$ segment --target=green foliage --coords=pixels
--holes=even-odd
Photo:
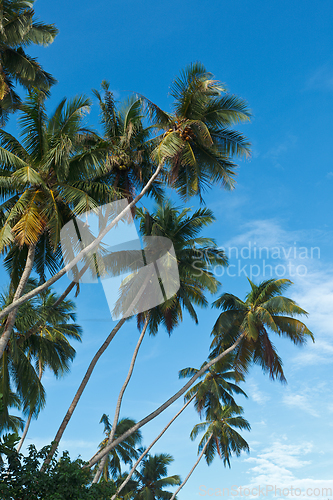
[[[218,249],[215,240],[211,238],[200,237],[201,232],[215,221],[212,211],[206,208],[201,208],[193,212],[188,208],[180,209],[174,206],[170,202],[166,202],[161,205],[157,206],[154,212],[150,213],[146,210],[138,209],[137,214],[140,221],[140,229],[143,236],[160,236],[168,238],[172,241],[176,255],[179,274],[180,287],[177,293],[162,304],[149,311],[150,319],[149,325],[150,333],[156,334],[160,325],[164,325],[170,335],[174,328],[180,324],[183,318],[183,310],[187,311],[193,320],[198,323],[197,313],[194,306],[207,307],[208,302],[205,294],[208,292],[212,294],[216,293],[221,283],[215,277],[210,268],[216,265],[227,266],[227,259],[224,253]],[[146,313],[138,314],[139,327],[142,327]]]
[[[122,473],[121,463],[132,465],[132,460],[137,459],[139,455],[138,451],[135,447],[140,443],[142,438],[141,431],[137,430],[121,443],[114,448],[107,456],[103,472],[103,477],[105,481],[109,481],[110,477],[117,479]],[[136,424],[135,420],[127,418],[121,418],[117,424],[114,439],[116,439]],[[99,423],[104,423],[104,431],[106,436],[99,445],[99,449],[103,449],[107,445],[112,426],[107,415],[103,414]]]
[[[15,500],[19,498],[25,500],[108,500],[115,490],[112,483],[103,483],[91,486],[92,474],[90,470],[82,467],[85,463],[79,459],[71,461],[68,452],[64,452],[58,461],[53,459],[48,469],[44,472],[39,471],[41,462],[47,455],[50,447],[44,447],[38,452],[33,444],[29,446],[29,454],[25,458],[14,449],[15,436],[11,435],[1,446],[0,450],[3,454],[5,459],[0,465],[0,496],[2,500]]]
[[[22,410],[24,414],[32,413],[36,418],[45,404],[45,392],[40,379],[45,369],[50,369],[57,377],[69,373],[70,365],[75,356],[75,351],[69,340],[81,340],[81,329],[75,322],[75,304],[70,300],[64,300],[54,308],[58,297],[52,290],[48,289],[32,300],[25,303],[19,310],[10,340],[1,360],[0,369],[0,389],[3,395],[3,410],[0,414],[0,432],[6,429],[18,430],[22,428],[22,419],[8,414],[10,406]],[[11,301],[10,294],[0,295],[0,305],[4,306]],[[37,284],[35,280],[29,280],[26,291],[32,290]],[[0,334],[4,328],[0,327]]]
[[[153,499],[158,500],[169,500],[173,494],[165,490],[166,487],[179,485],[181,482],[179,475],[167,476],[167,468],[174,460],[172,456],[168,454],[160,454],[152,455],[148,454],[142,461],[140,465],[140,469],[135,472],[136,487],[132,494],[135,500],[149,500]]]
[[[291,299],[281,295],[292,283],[289,279],[272,279],[261,282],[258,286],[249,280],[251,288],[244,301],[229,293],[224,293],[213,303],[214,307],[219,308],[223,311],[219,316],[213,328],[212,334],[214,337],[211,345],[212,351],[209,358],[213,358],[233,344],[240,335],[244,335],[235,350],[235,367],[238,371],[246,373],[252,362],[259,365],[273,379],[277,378],[284,383],[285,378],[282,366],[282,362],[268,334],[273,333],[279,336],[288,338],[296,345],[304,345],[310,337],[313,341],[313,335],[306,325],[293,316],[307,316],[307,312],[300,307]]]
[[[34,20],[34,12],[33,8],[34,0],[3,0],[0,4],[0,125],[3,126],[8,119],[10,113],[18,109],[21,103],[21,99],[14,89],[14,81],[20,84],[26,89],[31,89],[35,87],[46,92],[56,81],[50,74],[43,70],[39,63],[25,52],[25,48],[32,44],[43,45],[45,46],[52,43],[58,32],[54,25],[47,24]]]
[[[0,468],[4,463],[4,458],[7,456],[11,454],[19,440],[19,436],[15,431],[14,433],[6,434],[0,437]],[[3,409],[2,398],[2,394],[0,394],[0,413],[1,413]]]
[[[234,365],[234,357],[232,354],[223,358],[218,362],[210,367],[208,371],[200,377],[202,380],[190,388],[184,396],[184,400],[187,401],[195,394],[194,407],[201,417],[205,411],[206,418],[220,408],[221,403],[232,406],[237,406],[233,396],[235,394],[240,394],[247,397],[246,393],[234,382],[245,381],[245,377],[233,369]],[[190,378],[200,370],[193,368],[186,368],[179,371],[179,378]],[[205,361],[201,368],[207,363]]]
[[[232,160],[232,156],[250,156],[250,145],[247,139],[240,133],[231,129],[234,124],[248,121],[251,115],[246,102],[237,96],[228,94],[222,84],[214,79],[202,64],[197,62],[186,67],[171,85],[171,94],[174,99],[173,106],[173,113],[166,113],[149,100],[143,98],[153,124],[161,132],[155,141],[156,147],[153,152],[153,156],[156,162],[164,161],[170,167],[165,173],[165,180],[185,199],[198,195],[202,201],[204,191],[214,185],[219,185],[232,190],[235,184],[236,165]]]
[[[104,170],[105,151],[97,147],[89,147],[89,138],[94,134],[83,126],[83,118],[90,105],[90,100],[81,95],[67,102],[65,98],[50,118],[46,116],[45,97],[43,93],[33,90],[21,108],[22,112],[19,121],[22,133],[21,142],[4,130],[0,130],[0,198],[3,202],[0,206],[0,250],[8,253],[4,263],[11,274],[11,278],[16,286],[26,260],[26,245],[36,245],[34,269],[44,282],[47,270],[53,274],[61,263],[59,248],[60,230],[73,216],[78,215],[111,201],[114,190],[99,179]]]
[[[101,87],[104,92],[102,96],[97,90],[93,89],[93,93],[97,97],[100,108],[100,119],[104,133],[103,140],[99,143],[101,148],[104,148],[107,155],[106,166],[106,172],[101,179],[116,190],[115,198],[126,198],[130,203],[136,194],[144,187],[152,175],[156,167],[151,157],[153,146],[151,139],[151,127],[145,125],[144,120],[145,116],[141,99],[133,96],[118,106],[109,87],[109,82],[103,81]],[[153,196],[155,200],[161,202],[163,198],[162,184],[157,178],[146,195]]]
[[[202,451],[207,443],[204,455],[209,466],[217,453],[224,463],[230,467],[230,459],[232,455],[240,456],[241,452],[245,451],[249,452],[249,445],[239,433],[234,428],[241,429],[250,430],[250,424],[241,416],[243,409],[239,406],[224,405],[210,415],[207,420],[194,426],[190,436],[193,441],[200,432],[205,431],[198,448],[198,452]]]

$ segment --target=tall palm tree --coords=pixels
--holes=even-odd
[[[154,153],[156,157],[163,155],[170,149],[174,149],[174,155],[166,156],[170,169],[166,175],[167,179],[184,199],[198,194],[201,199],[205,190],[213,185],[219,184],[230,190],[234,187],[235,164],[232,160],[233,156],[249,156],[250,150],[250,145],[244,135],[230,128],[235,124],[248,121],[251,115],[246,102],[237,96],[228,94],[224,86],[210,74],[201,63],[197,62],[186,67],[172,83],[170,92],[174,100],[172,113],[166,113],[153,103],[145,99],[152,121],[162,133],[159,137],[160,142]]]
[[[12,333],[11,338],[4,352],[0,367],[0,391],[3,396],[3,405],[4,409],[1,415],[1,428],[6,429],[11,429],[16,432],[20,429],[23,429],[24,423],[20,417],[11,418],[9,414],[9,408],[13,407],[17,409],[25,408],[25,414],[30,404],[38,411],[45,405],[45,392],[42,386],[34,368],[25,352],[20,349],[17,343],[23,332],[30,330],[35,323],[37,310],[31,302],[27,302],[20,310],[17,316],[15,328]],[[7,304],[11,299],[10,293],[3,293],[0,298],[1,305]],[[5,323],[0,328],[1,333],[5,327]],[[28,288],[30,287],[30,283],[28,283]]]
[[[307,315],[306,311],[299,307],[293,300],[283,296],[282,292],[292,284],[290,280],[284,279],[271,279],[256,285],[250,282],[251,291],[244,301],[230,294],[224,294],[215,302],[215,306],[223,309],[213,329],[214,340],[213,338],[210,360],[179,390],[158,408],[140,421],[129,431],[106,447],[104,452],[109,451],[121,441],[150,421],[155,418],[179,398],[212,366],[235,350],[234,367],[239,374],[246,372],[252,362],[259,364],[265,372],[269,372],[272,379],[278,376],[280,380],[284,380],[281,361],[276,352],[269,338],[268,333],[272,332],[290,339],[297,345],[305,344],[309,337],[313,340],[313,333],[301,322],[295,316]],[[102,453],[91,458],[89,462],[90,467],[103,457]]]
[[[81,329],[75,322],[75,307],[73,301],[65,300],[59,305],[54,307],[58,297],[51,290],[47,290],[32,302],[28,302],[20,309],[10,341],[6,348],[0,372],[1,389],[6,403],[6,409],[10,407],[13,394],[16,400],[17,405],[28,417],[22,438],[19,444],[20,449],[28,430],[32,417],[37,417],[45,402],[45,392],[41,382],[42,375],[47,367],[56,377],[61,376],[68,372],[75,355],[75,350],[70,343],[70,339],[81,340]],[[31,279],[28,284],[31,288],[37,284]],[[8,300],[8,296],[1,299]]]
[[[156,455],[148,455],[141,463],[140,470],[135,473],[135,478],[138,483],[137,489],[133,494],[133,500],[166,500],[172,498],[172,493],[165,490],[166,487],[179,485],[181,481],[179,475],[167,476],[167,468],[174,459],[170,454],[158,454]]]
[[[248,422],[241,417],[235,417],[243,412],[242,408],[237,405],[233,397],[233,393],[247,395],[237,384],[230,382],[230,380],[239,381],[244,381],[244,377],[233,369],[233,352],[210,367],[203,379],[189,390],[185,396],[185,401],[195,397],[195,408],[201,418],[205,410],[206,422],[197,424],[192,431],[190,436],[192,440],[196,437],[199,431],[208,428],[200,443],[198,451],[199,457],[182,483],[173,495],[172,500],[186,483],[205,454],[208,466],[212,461],[217,450],[225,465],[230,465],[229,459],[232,450],[238,456],[243,449],[249,451],[248,444],[232,427],[250,429]],[[188,368],[180,371],[180,377],[191,377],[200,371],[192,368]]]
[[[34,12],[33,8],[34,0],[3,0],[0,5],[0,125],[3,126],[8,119],[9,114],[17,109],[21,103],[21,99],[14,89],[14,81],[29,90],[35,87],[41,90],[48,90],[56,81],[50,74],[43,70],[39,63],[25,52],[25,48],[32,44],[45,45],[52,43],[58,31],[54,25],[46,24],[34,19]]]
[[[0,207],[0,251],[18,252],[14,259],[12,253],[9,254],[10,265],[15,264],[12,279],[18,283],[13,301],[19,298],[33,267],[40,275],[42,282],[45,278],[45,266],[54,273],[59,249],[60,231],[63,225],[73,217],[111,200],[113,189],[94,179],[104,170],[99,164],[106,154],[94,148],[85,147],[85,141],[90,132],[82,127],[83,114],[89,109],[90,101],[84,97],[77,97],[67,103],[65,98],[50,118],[46,117],[45,100],[41,92],[33,91],[22,106],[22,114],[19,121],[22,131],[23,141],[21,143],[6,131],[0,129],[0,195],[3,201]],[[0,357],[3,352],[15,320],[17,308],[13,308],[7,319],[7,326],[0,340]],[[48,257],[53,252],[53,258]]]
[[[204,408],[206,411],[206,417],[219,409],[221,402],[226,403],[230,405],[237,406],[232,393],[241,394],[247,397],[246,393],[236,384],[230,381],[233,380],[238,382],[244,380],[243,376],[232,370],[233,366],[232,355],[221,360],[217,365],[210,368],[204,379],[197,384],[186,393],[184,398],[185,404],[164,428],[137,460],[127,476],[119,486],[115,494],[113,495],[111,500],[115,500],[119,492],[127,485],[138,465],[154,445],[189,404],[194,400],[195,408],[201,417]],[[198,370],[191,368],[186,368],[179,372],[180,378],[189,377],[198,372]]]
[[[156,168],[151,158],[152,146],[150,139],[151,133],[151,127],[144,124],[144,112],[142,104],[142,99],[132,96],[119,107],[117,107],[113,94],[109,89],[110,85],[108,81],[103,81],[101,86],[104,93],[103,97],[95,88],[93,92],[99,101],[101,122],[104,134],[102,144],[107,154],[106,163],[106,172],[102,179],[115,190],[117,198],[126,198],[130,203],[136,195],[146,184]],[[152,185],[147,194],[153,196],[158,201],[162,201],[163,193],[161,182],[157,179]]]
[[[230,467],[230,459],[233,453],[238,457],[242,451],[249,451],[248,443],[244,439],[235,429],[243,429],[250,430],[250,424],[244,418],[240,416],[243,412],[242,408],[238,406],[224,405],[210,414],[210,418],[204,422],[195,425],[190,435],[193,441],[201,431],[205,431],[198,448],[199,457],[189,473],[185,479],[174,493],[170,500],[174,500],[175,496],[184,486],[193,472],[204,455],[209,466],[217,453],[224,463]]]
[[[132,460],[137,458],[139,453],[136,447],[141,441],[142,438],[140,430],[130,436],[130,438],[114,449],[111,453],[107,455],[107,458],[103,472],[103,477],[105,481],[109,481],[111,478],[115,480],[122,474],[121,463],[126,464],[132,464]],[[110,421],[107,415],[103,414],[99,423],[104,423],[104,432],[106,436],[98,446],[101,450],[107,444],[108,438],[112,428]],[[123,418],[118,421],[115,434],[118,437],[135,424],[134,420],[127,418]]]
[[[223,252],[219,251],[214,240],[198,236],[204,227],[210,224],[215,220],[211,211],[207,209],[200,209],[189,215],[190,209],[179,210],[169,202],[157,207],[156,213],[151,214],[145,210],[138,209],[137,214],[140,221],[140,229],[143,236],[162,236],[172,240],[177,260],[180,287],[176,294],[162,304],[144,313],[138,314],[138,326],[143,328],[133,356],[129,372],[118,398],[113,425],[115,427],[119,417],[121,404],[124,393],[132,374],[137,354],[147,329],[155,336],[160,325],[164,324],[169,334],[182,321],[183,315],[182,310],[186,309],[197,324],[198,320],[194,305],[206,307],[208,302],[205,296],[205,292],[215,293],[220,284],[209,269],[209,265],[226,265],[227,260]],[[106,458],[104,457],[94,478],[94,482],[98,481],[102,473]],[[124,295],[128,300],[128,295],[133,287],[131,281],[127,281]],[[110,433],[108,445],[114,438],[114,434]],[[193,267],[195,262],[199,263],[200,267]]]
[[[212,332],[213,338],[210,359],[214,358],[234,343],[237,338],[242,337],[235,350],[235,358],[234,365],[236,369],[245,373],[251,363],[258,364],[264,371],[269,373],[270,378],[285,381],[281,360],[270,338],[271,333],[287,338],[297,345],[304,345],[309,337],[313,340],[313,333],[301,322],[295,316],[307,316],[307,312],[298,306],[293,300],[281,294],[293,283],[287,279],[272,279],[261,282],[258,286],[249,280],[251,288],[244,301],[231,294],[224,293],[212,305],[222,310],[215,324]]]
[[[58,304],[58,296],[49,289],[43,292],[39,297],[36,305],[38,309],[38,314],[35,323],[29,331],[23,333],[24,336],[18,342],[22,350],[25,351],[29,359],[35,361],[35,369],[40,381],[46,369],[49,369],[56,377],[63,376],[69,372],[71,363],[76,355],[75,350],[69,340],[74,340],[81,341],[82,330],[80,326],[75,323],[76,316],[74,302],[70,300],[64,300]],[[38,416],[34,408],[31,408],[22,436],[17,448],[17,452],[21,449],[33,416]]]

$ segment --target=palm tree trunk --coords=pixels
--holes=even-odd
[[[20,450],[26,437],[28,430],[30,426],[31,420],[33,415],[33,411],[30,411],[24,430],[21,438],[17,446],[17,452],[20,452]],[[41,381],[42,375],[43,373],[41,360],[39,360],[39,381]]]
[[[94,455],[89,461],[88,465],[83,467],[91,467],[97,463],[103,456],[107,454],[120,443],[137,430],[156,417],[161,413],[186,392],[201,375],[207,371],[210,367],[235,349],[244,337],[246,332],[243,332],[234,343],[233,345],[211,360],[205,365],[175,394],[164,403],[160,407],[140,421],[118,438],[108,445],[97,454]]]
[[[148,314],[140,336],[134,351],[127,376],[118,396],[114,418],[107,444],[109,444],[113,441],[116,430],[116,427],[118,422],[121,405],[124,393],[131,378],[136,360],[138,352],[142,342],[148,326],[149,322],[149,314]],[[93,480],[93,483],[97,483],[99,480],[104,468],[108,455],[105,455],[101,460],[97,471]]]
[[[115,500],[119,493],[126,485],[129,481],[142,459],[147,455],[150,450],[154,445],[166,431],[174,421],[192,401],[195,398],[196,394],[194,394],[183,406],[179,412],[174,416],[164,428],[161,432],[144,451],[135,463],[132,468],[123,482],[119,487],[116,492],[111,498],[111,500]]]
[[[101,356],[107,348],[118,331],[126,320],[126,318],[122,318],[113,329],[105,341],[97,352],[93,358],[79,387],[56,434],[50,451],[48,456],[44,462],[41,470],[43,471],[48,464],[49,464],[52,457],[55,452],[64,432],[86,386],[97,362]]]
[[[48,456],[45,460],[40,471],[43,471],[50,461],[56,449],[65,430],[72,415],[83,392],[88,382],[94,368],[97,362],[112,340],[118,331],[127,319],[127,315],[132,312],[136,304],[146,287],[149,280],[149,274],[140,288],[137,294],[132,301],[125,314],[125,317],[120,320],[95,355],[90,364],[87,371],[73,400],[59,428]]]
[[[101,242],[106,234],[131,210],[146,193],[149,189],[154,181],[158,176],[162,169],[164,163],[163,159],[159,164],[155,172],[141,191],[127,207],[103,230],[97,238],[80,252],[73,260],[70,264],[72,268],[77,263]],[[16,308],[52,285],[65,275],[68,269],[68,266],[66,266],[48,280],[30,292],[17,299],[16,301],[5,308],[0,313],[0,320]]]
[[[189,473],[176,491],[175,491],[170,500],[174,500],[179,491],[181,490],[188,480],[197,466],[205,452],[208,445],[213,436],[213,432],[209,437],[197,460],[192,468]]]
[[[35,245],[31,244],[28,248],[28,252],[26,264],[17,288],[13,298],[13,302],[10,306],[10,311],[6,322],[4,331],[0,339],[0,358],[1,358],[7,345],[9,339],[14,325],[18,310],[18,305],[16,305],[19,298],[20,298],[31,273],[34,261],[35,251]],[[6,308],[1,312],[3,313],[8,308]]]

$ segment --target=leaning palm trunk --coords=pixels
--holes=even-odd
[[[113,442],[119,417],[121,405],[124,393],[131,378],[136,360],[138,352],[142,342],[148,326],[149,322],[149,314],[148,314],[145,322],[140,336],[134,351],[127,376],[123,385],[120,391],[117,402],[116,409],[112,426],[110,434],[108,440],[107,445]],[[107,454],[101,460],[97,471],[93,480],[93,483],[97,483],[100,478],[107,460]]]
[[[42,472],[49,463],[67,426],[70,419],[85,388],[89,380],[95,366],[100,357],[106,349],[118,331],[124,323],[129,313],[134,310],[136,304],[146,287],[149,280],[149,275],[148,275],[125,313],[125,317],[120,320],[101,347],[97,352],[91,362],[78,390],[59,428],[50,451],[42,466]]]
[[[116,492],[111,498],[111,500],[115,500],[119,493],[126,485],[129,481],[136,469],[139,464],[142,460],[148,453],[154,445],[162,436],[174,421],[192,401],[195,398],[196,394],[194,394],[183,406],[179,412],[174,416],[164,428],[161,432],[144,451],[135,463],[132,468],[123,482],[119,487]]]
[[[170,500],[174,500],[179,491],[181,490],[188,480],[197,466],[205,452],[209,443],[213,436],[213,433],[211,433],[208,439],[199,456],[197,460],[187,476],[186,477],[185,479],[174,493],[171,498]]]
[[[7,345],[9,339],[14,325],[18,310],[18,306],[15,306],[15,304],[21,296],[25,286],[28,280],[31,273],[34,261],[35,251],[35,245],[31,244],[28,248],[28,252],[26,264],[17,288],[13,298],[13,302],[10,306],[10,311],[6,322],[4,331],[0,339],[0,358],[1,358]],[[5,308],[4,311],[7,309],[9,308]],[[5,314],[1,315],[4,316]]]
[[[31,410],[28,417],[22,436],[17,446],[17,452],[20,452],[20,450],[26,437],[28,430],[30,426],[31,420],[33,415],[33,411]],[[39,359],[39,381],[41,381],[42,376],[43,372],[42,365],[41,361]]]
[[[74,258],[70,264],[71,267],[75,266],[83,257],[87,255],[102,241],[105,236],[138,202],[146,193],[160,173],[164,164],[164,160],[161,160],[155,172],[141,191],[134,199],[99,235],[95,240],[88,245]],[[20,294],[15,301],[0,312],[0,319],[1,319],[27,301],[52,285],[68,272],[68,266],[66,266],[48,280],[30,292],[22,296]],[[8,338],[5,344],[7,344]]]
[[[114,448],[137,430],[156,417],[184,394],[203,373],[204,373],[214,364],[234,350],[245,336],[246,332],[243,332],[234,343],[234,344],[211,360],[198,371],[181,389],[164,403],[160,407],[140,421],[118,438],[108,445],[98,453],[93,456],[85,467],[91,467],[97,463],[101,458],[107,454]]]
[[[84,390],[87,384],[94,369],[96,364],[101,356],[107,348],[118,331],[122,326],[126,320],[126,318],[122,318],[113,329],[105,341],[100,348],[96,353],[92,360],[76,393],[71,404],[68,409],[66,414],[58,430],[54,439],[53,444],[50,451],[48,456],[44,462],[42,467],[42,471],[49,464],[52,457],[55,452],[65,430],[69,422]]]

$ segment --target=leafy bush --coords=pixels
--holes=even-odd
[[[26,457],[16,451],[14,447],[18,438],[17,434],[10,434],[3,436],[0,442],[0,500],[109,500],[114,491],[113,483],[91,484],[92,478],[92,472],[89,468],[82,469],[84,463],[81,459],[71,460],[66,450],[58,461],[53,459],[45,472],[40,471],[42,461],[47,456],[50,446],[45,447],[38,451],[34,445],[29,445],[29,453]]]

